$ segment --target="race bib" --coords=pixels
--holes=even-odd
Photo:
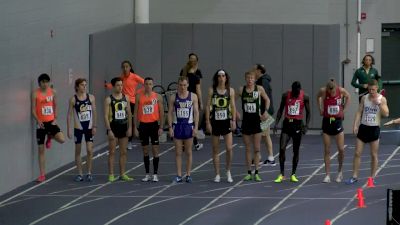
[[[124,110],[119,110],[115,112],[115,119],[119,120],[124,119],[126,119],[126,111]]]
[[[187,108],[178,108],[176,114],[177,114],[177,118],[189,118],[189,109]]]
[[[215,120],[226,120],[228,118],[228,114],[226,109],[222,109],[224,110],[216,110],[215,113]]]
[[[143,113],[144,115],[153,114],[154,112],[154,106],[152,105],[144,105],[143,108]]]
[[[338,115],[340,111],[340,107],[337,105],[329,105],[327,110],[329,115]]]
[[[365,114],[365,120],[368,124],[375,125],[377,121],[377,117],[376,119],[377,115],[375,114]]]
[[[91,119],[91,115],[90,111],[83,111],[85,112],[80,112],[78,113],[78,117],[80,122],[90,121]]]
[[[288,108],[288,115],[297,116],[295,115],[300,115],[300,104],[301,103],[297,102],[293,105],[289,105]]]
[[[256,113],[256,103],[245,103],[244,108],[245,112],[250,113]]]
[[[53,107],[51,106],[46,106],[42,107],[42,115],[47,116],[52,115],[53,113]]]

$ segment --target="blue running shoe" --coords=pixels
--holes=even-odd
[[[182,183],[183,181],[182,177],[180,176],[176,176],[173,180],[173,182],[178,183]]]
[[[348,185],[354,184],[359,180],[357,178],[353,177],[350,178],[344,182]]]
[[[74,179],[75,182],[79,182],[83,181],[83,179],[82,175],[77,175]]]
[[[191,176],[186,176],[186,180],[185,178],[186,183],[192,183],[192,179]]]
[[[86,181],[88,182],[92,182],[93,180],[93,176],[91,174],[87,174],[86,177]]]

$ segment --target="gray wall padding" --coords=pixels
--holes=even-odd
[[[324,85],[329,77],[334,76],[339,82],[339,25],[302,25],[238,24],[143,24],[137,25],[133,24],[104,32],[91,35],[91,50],[90,55],[91,69],[90,73],[93,90],[101,104],[106,93],[102,85],[103,80],[119,74],[120,70],[119,66],[121,61],[125,59],[131,60],[137,73],[144,77],[149,75],[155,78],[157,84],[161,84],[166,88],[169,83],[177,80],[180,71],[187,61],[188,53],[195,52],[199,57],[199,67],[202,71],[204,77],[202,81],[203,101],[205,103],[207,90],[212,83],[212,76],[218,68],[224,68],[232,77],[232,86],[236,89],[245,83],[244,78],[245,71],[251,69],[255,63],[261,63],[265,65],[272,78],[273,96],[275,111],[278,109],[282,93],[290,88],[293,81],[298,80],[302,83],[302,87],[311,99],[312,117],[310,127],[319,129],[321,125],[321,119],[316,106],[315,96],[320,87]]]

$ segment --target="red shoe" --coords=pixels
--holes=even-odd
[[[51,138],[50,136],[47,136],[47,139],[45,145],[46,149],[50,150],[48,149],[50,149],[52,145]]]
[[[40,183],[44,181],[45,181],[46,177],[45,179],[45,175],[41,175],[37,178],[37,182]]]

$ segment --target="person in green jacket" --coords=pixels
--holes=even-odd
[[[382,89],[382,85],[381,76],[376,68],[372,67],[375,63],[373,56],[368,54],[363,57],[362,63],[363,65],[355,71],[351,83],[352,86],[359,89],[359,103],[363,95],[368,94],[368,82],[373,79],[377,79],[379,87],[378,90],[379,93]]]

